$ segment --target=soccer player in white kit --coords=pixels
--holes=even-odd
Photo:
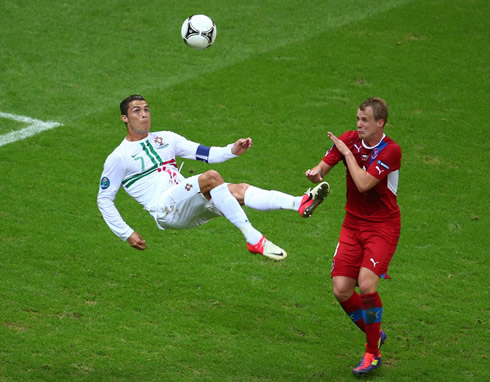
[[[240,155],[252,146],[251,138],[239,139],[235,142],[224,147],[207,147],[169,131],[150,132],[151,122],[151,115],[148,103],[141,95],[131,95],[120,103],[121,117],[127,128],[127,134],[121,143],[106,159],[101,178],[97,201],[99,209],[105,221],[113,233],[136,249],[142,250],[146,249],[146,241],[124,221],[114,203],[116,195],[121,187],[152,215],[160,229],[180,229],[191,228],[205,223],[215,217],[224,216],[241,231],[247,242],[247,248],[252,253],[257,253],[274,260],[281,260],[287,257],[287,252],[266,239],[249,221],[241,205],[258,210],[288,209],[297,211],[304,217],[310,217],[317,206],[328,196],[329,186],[327,182],[322,182],[302,196],[292,196],[278,191],[261,189],[244,183],[236,184],[225,183],[220,174],[214,169],[185,179],[177,167],[176,157],[199,160],[209,163],[219,163]]]

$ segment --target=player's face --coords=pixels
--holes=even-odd
[[[148,133],[150,129],[151,123],[151,115],[149,107],[146,101],[142,100],[135,100],[130,103],[128,109],[128,116],[122,115],[122,120],[126,123],[128,130],[128,134],[132,136],[140,136],[140,139],[144,138]]]
[[[383,121],[381,120],[376,121],[374,117],[372,107],[368,107],[363,110],[358,109],[357,114],[357,126],[359,138],[364,140],[366,144],[371,145],[377,144],[381,138],[383,131]]]

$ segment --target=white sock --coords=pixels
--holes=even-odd
[[[228,185],[225,183],[209,191],[213,202],[213,203],[224,216],[243,233],[247,242],[253,245],[258,243],[262,236],[262,234],[253,227],[249,221],[247,216],[238,202],[233,196],[229,190]]]
[[[244,195],[244,202],[246,206],[253,209],[262,211],[283,209],[298,210],[302,199],[302,196],[296,197],[279,191],[271,190],[264,190],[253,186],[249,186]]]

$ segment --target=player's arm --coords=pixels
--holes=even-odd
[[[236,157],[242,154],[246,151],[251,148],[253,143],[251,138],[241,138],[235,142],[224,147],[219,147],[213,146],[209,148],[200,144],[196,152],[200,154],[197,159],[204,161],[208,163],[221,163],[225,161]]]
[[[223,147],[214,146],[210,147],[191,141],[175,133],[169,133],[168,137],[172,137],[175,148],[175,155],[182,158],[202,161],[208,163],[221,163],[227,160],[237,157],[247,150],[252,147],[252,138],[245,138],[239,139],[235,142]]]
[[[97,198],[97,204],[104,220],[114,234],[124,241],[128,240],[129,244],[133,246],[133,240],[129,241],[129,239],[135,232],[123,219],[116,207],[114,201],[117,194],[122,183],[124,172],[121,165],[121,161],[114,155],[110,155],[105,162]]]
[[[251,148],[253,144],[252,140],[249,136],[248,138],[242,138],[237,140],[233,145],[231,149],[232,154],[238,156],[242,154],[246,151]]]
[[[358,164],[354,156],[351,151],[343,141],[339,139],[333,134],[331,132],[327,132],[329,137],[335,145],[338,151],[344,156],[346,164],[353,180],[359,192],[366,192],[375,187],[381,180],[373,176],[362,169]]]
[[[130,246],[139,250],[143,250],[147,248],[145,240],[135,231],[134,231],[127,240]]]
[[[326,174],[334,167],[329,165],[322,160],[319,164],[311,169],[309,169],[305,172],[305,176],[312,182],[314,183],[318,183],[322,181],[326,175]]]

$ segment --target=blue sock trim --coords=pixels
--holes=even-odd
[[[204,162],[208,163],[210,148],[202,145],[199,145],[196,152],[196,159]]]
[[[363,310],[361,309],[359,309],[349,314],[349,316],[353,322],[356,322],[362,319],[363,319]]]
[[[380,308],[370,308],[366,310],[363,311],[363,317],[366,324],[371,324],[381,322],[383,309],[382,307]]]

